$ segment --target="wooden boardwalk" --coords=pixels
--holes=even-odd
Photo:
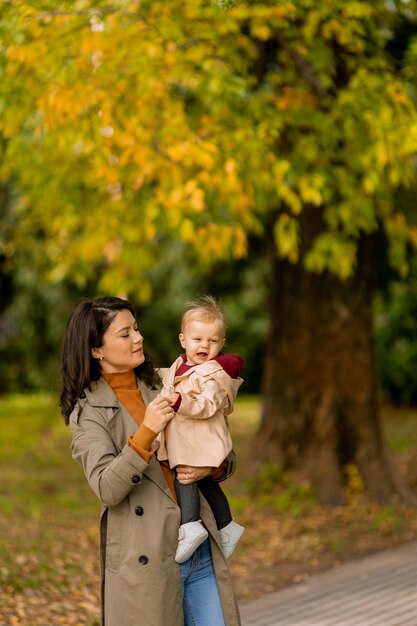
[[[397,548],[385,551],[341,566],[325,573],[316,575],[307,581],[275,593],[268,594],[254,601],[242,602],[240,606],[243,626],[417,626],[417,541]]]

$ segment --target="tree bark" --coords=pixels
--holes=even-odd
[[[327,272],[319,275],[307,272],[301,263],[293,265],[272,255],[272,279],[270,301],[270,325],[264,372],[263,391],[264,402],[260,429],[257,436],[263,458],[279,463],[284,468],[299,468],[309,478],[321,504],[340,504],[344,501],[345,467],[348,463],[356,464],[369,495],[380,502],[403,500],[412,503],[412,496],[396,477],[382,434],[374,373],[374,360],[372,340],[372,304],[374,285],[375,241],[370,237],[362,237],[359,243],[357,271],[352,279],[342,281]],[[301,226],[303,235],[302,255],[323,226],[316,210],[303,215]]]

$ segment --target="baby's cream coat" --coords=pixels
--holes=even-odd
[[[159,461],[168,459],[171,467],[181,464],[195,466],[207,466],[218,467],[233,448],[226,417],[233,412],[235,399],[238,389],[243,382],[241,378],[233,379],[228,375],[217,361],[213,360],[195,366],[180,376],[175,376],[176,370],[183,361],[180,356],[169,369],[163,380],[162,395],[166,396],[175,391],[181,394],[181,403],[176,415],[161,434],[158,455]]]

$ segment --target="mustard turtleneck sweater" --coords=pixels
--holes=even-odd
[[[134,435],[128,437],[128,445],[144,459],[148,464],[154,453],[151,447],[153,442],[157,436],[155,432],[142,424],[146,408],[137,384],[136,376],[134,370],[125,372],[109,373],[102,372],[102,376],[113,390],[121,403],[140,427],[137,430]],[[172,472],[167,462],[160,462],[161,468],[172,492],[175,497],[175,491]]]

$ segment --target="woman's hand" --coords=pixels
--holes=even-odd
[[[216,468],[212,467],[196,467],[185,465],[176,466],[177,477],[178,481],[182,484],[189,484],[207,477],[210,477]]]
[[[169,421],[173,418],[175,414],[170,404],[168,399],[159,395],[149,403],[146,409],[143,421],[144,425],[157,434],[159,434],[166,426]]]

